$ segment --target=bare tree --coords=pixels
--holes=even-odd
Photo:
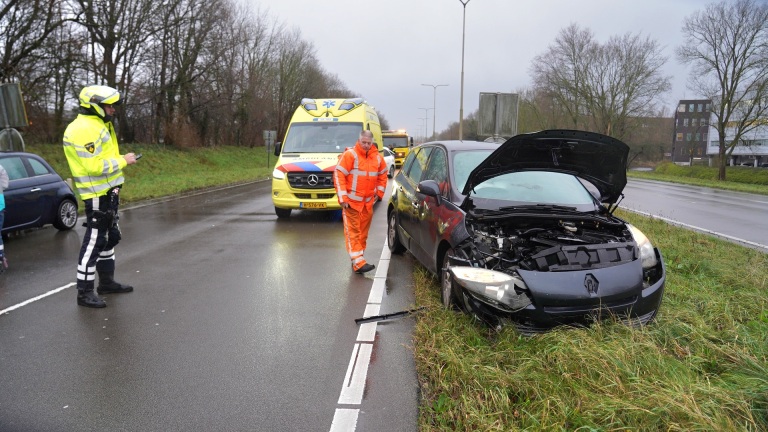
[[[576,24],[572,24],[562,30],[547,51],[534,59],[531,70],[538,95],[549,100],[553,116],[561,117],[560,113],[565,114],[570,120],[570,128],[579,129],[585,113],[583,95],[589,58],[598,48],[591,31],[587,29],[582,29]]]
[[[25,62],[29,64],[36,57],[40,56],[42,46],[51,33],[69,19],[66,17],[69,7],[67,3],[60,0],[7,0],[0,5],[0,26],[2,30],[0,38],[0,82],[9,82],[14,79],[23,80],[24,76],[19,76],[18,71],[19,65]]]
[[[631,34],[611,38],[606,44],[597,44],[589,30],[583,30],[575,23],[563,30],[546,52],[535,59],[532,69],[533,78],[542,101],[547,101],[554,112],[549,118],[559,118],[559,112],[565,113],[570,120],[571,126],[576,129],[591,129],[620,139],[637,126],[633,119],[653,113],[657,99],[671,88],[669,77],[662,76],[661,68],[666,61],[657,42]]]
[[[676,50],[678,57],[683,63],[693,65],[688,87],[713,101],[714,126],[719,136],[719,180],[725,180],[727,159],[739,143],[743,143],[747,134],[762,126],[768,111],[768,4],[762,1],[750,0],[729,0],[709,5],[702,11],[697,11],[685,20],[683,30],[686,42]]]
[[[590,57],[588,66],[585,70],[585,85],[582,89],[587,109],[591,116],[595,131],[621,139],[637,127],[636,119],[653,115],[656,99],[671,89],[670,78],[662,75],[660,71],[667,59],[661,55],[661,49],[658,43],[648,38],[643,39],[638,35],[627,34],[623,36],[613,37],[604,45],[597,47]]]

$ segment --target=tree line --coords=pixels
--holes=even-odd
[[[297,102],[304,96],[357,97],[336,75],[322,69],[312,43],[260,10],[253,11],[232,0],[4,0],[0,8],[0,82],[19,82],[22,88],[32,126],[26,133],[40,141],[57,143],[76,106],[74,97],[85,84],[105,84],[119,89],[127,102],[117,122],[121,140],[187,146],[211,146],[222,143],[244,146],[263,146],[261,130],[275,130],[282,136]],[[659,43],[646,35],[627,33],[599,42],[591,30],[572,23],[528,66],[534,86],[519,91],[518,132],[555,128],[568,128],[599,132],[639,145],[637,152],[657,161],[672,141],[671,116],[661,97],[670,90],[670,77],[661,72],[667,60]],[[768,116],[768,3],[762,0],[722,0],[695,11],[680,24],[686,42],[676,50],[677,61],[691,66],[689,91],[713,102],[713,126],[719,133],[721,179],[725,178],[725,161],[737,145],[748,143]],[[466,115],[463,139],[477,139],[476,112]],[[458,139],[458,121],[437,135],[442,139]]]
[[[89,84],[107,85],[118,89],[126,102],[116,122],[121,139],[128,142],[163,143],[179,147],[215,145],[221,143],[243,146],[263,145],[261,130],[284,131],[298,100],[311,94],[333,97],[356,97],[335,75],[321,68],[313,44],[303,38],[299,30],[287,28],[264,12],[251,10],[230,0],[5,0],[0,8],[0,26],[3,30],[0,57],[0,82],[17,82],[21,85],[31,126],[24,132],[41,142],[58,143],[67,124],[77,110],[76,97],[82,87]]]
[[[533,83],[531,88],[516,91],[520,96],[518,131],[523,132],[554,128],[566,128],[603,133],[628,142],[636,154],[659,161],[673,141],[673,119],[661,98],[670,90],[670,77],[662,74],[662,68],[669,59],[662,55],[662,47],[649,37],[631,33],[611,37],[605,42],[597,41],[592,31],[573,23],[562,30],[545,51],[534,59],[529,68]],[[677,61],[691,67],[688,89],[699,98],[712,100],[712,118],[709,125],[717,131],[719,153],[717,159],[720,180],[725,180],[725,167],[736,146],[750,146],[768,137],[768,4],[763,0],[721,0],[707,5],[685,18],[680,27],[685,42],[674,50]],[[475,112],[465,119],[465,138],[477,139]],[[458,123],[453,123],[439,138],[457,137]]]

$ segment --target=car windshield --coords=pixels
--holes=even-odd
[[[395,148],[408,147],[407,137],[388,137],[384,136],[383,139],[384,143],[384,147],[391,148]]]
[[[362,130],[362,124],[351,122],[338,123],[326,122],[308,122],[304,123],[292,123],[283,144],[282,152],[289,152],[316,153],[341,153],[345,148],[354,146]]]
[[[563,205],[571,206],[592,205],[594,201],[592,196],[577,177],[564,173],[541,171],[523,171],[500,175],[483,182],[476,186],[470,194],[474,197],[511,201],[523,203]]]
[[[453,172],[456,188],[460,191],[462,191],[471,172],[476,167],[491,154],[492,150],[488,149],[480,150],[460,151],[455,153],[453,159]]]

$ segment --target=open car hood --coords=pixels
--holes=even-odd
[[[474,187],[491,178],[512,172],[536,170],[554,171],[576,175],[593,183],[601,195],[601,202],[611,204],[617,201],[627,182],[626,175],[629,147],[623,142],[611,137],[596,133],[571,130],[546,130],[540,132],[516,135],[505,142],[484,160],[470,173],[462,194],[467,196]]]

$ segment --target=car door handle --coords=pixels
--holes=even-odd
[[[41,191],[41,188],[37,187],[35,188],[33,188],[29,191],[32,192],[36,192]]]

